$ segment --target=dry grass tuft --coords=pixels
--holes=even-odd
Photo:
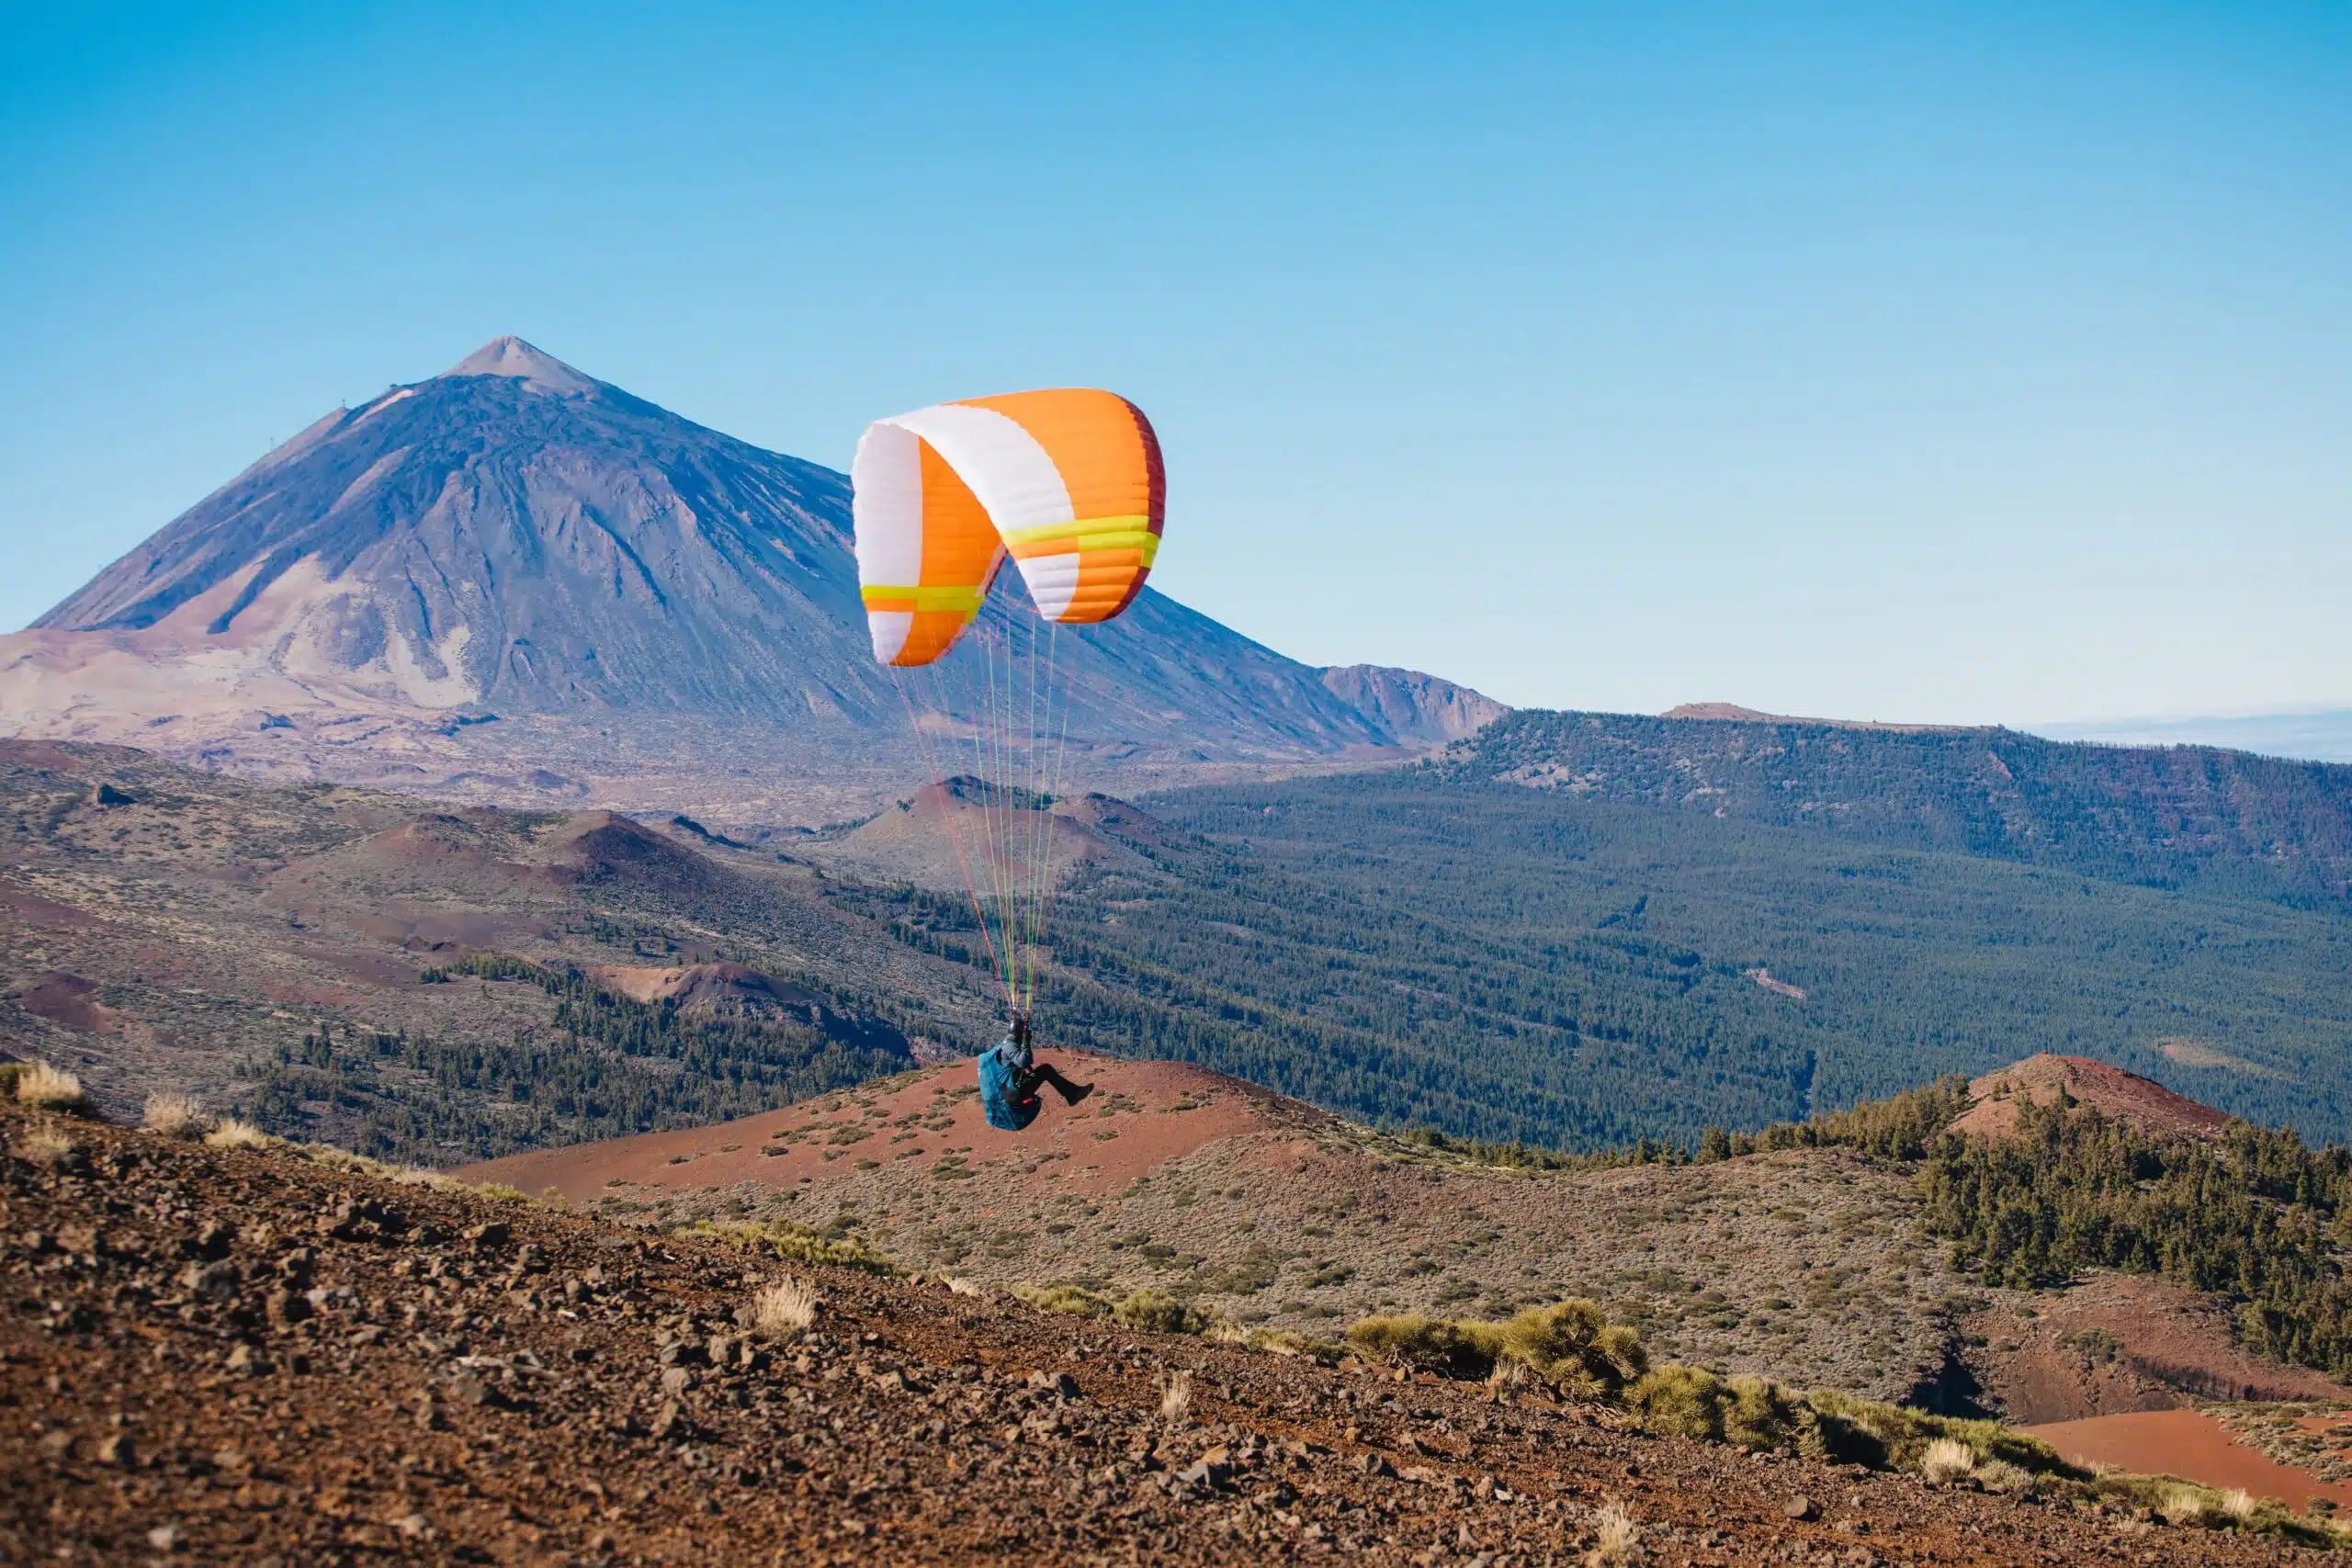
[[[2239,1488],[2223,1493],[2216,1506],[2221,1515],[2235,1523],[2243,1524],[2251,1519],[2257,1509],[2257,1501],[2246,1489]]]
[[[1584,1557],[1585,1568],[1629,1568],[1642,1560],[1639,1529],[1623,1507],[1613,1503],[1603,1506],[1596,1515],[1597,1544]]]
[[[1976,1468],[1976,1454],[1967,1444],[1951,1438],[1937,1438],[1927,1445],[1920,1462],[1920,1472],[1925,1479],[1933,1483],[1947,1483],[1973,1474]]]
[[[1193,1378],[1190,1371],[1179,1370],[1167,1377],[1162,1384],[1159,1414],[1162,1419],[1172,1424],[1182,1421],[1190,1410],[1193,1394]]]
[[[2157,1510],[2168,1522],[2178,1525],[2203,1524],[2212,1510],[2212,1496],[2202,1489],[2185,1485],[2167,1487],[2157,1505]]]
[[[141,1124],[147,1131],[175,1139],[196,1139],[211,1130],[213,1121],[198,1100],[190,1096],[166,1092],[150,1096],[144,1103]]]
[[[752,1328],[764,1337],[775,1340],[788,1340],[808,1330],[813,1325],[820,1303],[811,1287],[795,1276],[786,1275],[769,1283],[755,1295],[752,1303]]]
[[[277,1141],[255,1124],[234,1117],[225,1117],[203,1139],[206,1145],[220,1148],[244,1148],[258,1149],[269,1147]]]
[[[62,1130],[51,1123],[40,1123],[28,1128],[19,1137],[15,1146],[16,1155],[29,1163],[54,1169],[66,1164],[74,1152],[74,1145]]]
[[[76,1076],[39,1061],[24,1066],[16,1076],[16,1097],[18,1101],[38,1110],[66,1114],[79,1113],[88,1109],[89,1101]]]

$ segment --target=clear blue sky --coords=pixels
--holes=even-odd
[[[1169,452],[1171,523],[1159,584],[1300,659],[1417,664],[1523,703],[1645,710],[1699,698],[1834,716],[2020,721],[2352,701],[2352,5],[1836,5],[935,6],[0,5],[0,623],[16,626],[326,408],[431,374],[509,331],[631,390],[757,443],[843,467],[865,419],[946,397],[1072,381],[1114,387],[1148,408]]]

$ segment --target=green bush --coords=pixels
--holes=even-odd
[[[1182,1334],[1203,1334],[1213,1320],[1164,1292],[1140,1289],[1120,1302],[1111,1314],[1118,1322],[1152,1332]]]
[[[1274,1354],[1305,1358],[1326,1363],[1334,1363],[1348,1352],[1345,1345],[1286,1330],[1261,1326],[1239,1336],[1239,1341],[1250,1348]]]
[[[1363,1318],[1347,1331],[1347,1341],[1363,1359],[1462,1381],[1488,1377],[1499,1363],[1518,1363],[1562,1397],[1611,1402],[1648,1368],[1646,1354],[1634,1328],[1610,1325],[1602,1309],[1589,1300],[1571,1300],[1521,1311],[1508,1321],[1443,1320],[1416,1313]]]
[[[1909,1470],[1918,1468],[1928,1443],[1941,1437],[1966,1444],[1981,1465],[2006,1464],[2032,1476],[2055,1475],[2075,1480],[2086,1479],[2087,1473],[2069,1464],[2047,1443],[1994,1421],[1943,1416],[1829,1391],[1815,1391],[1804,1396],[1825,1437],[1824,1449],[1829,1456],[1879,1466]]]
[[[1499,1355],[1524,1363],[1535,1376],[1562,1394],[1583,1399],[1612,1399],[1647,1370],[1647,1356],[1636,1331],[1629,1326],[1611,1325],[1601,1308],[1589,1300],[1572,1299],[1546,1306],[1525,1309],[1502,1325],[1461,1325],[1462,1329],[1494,1331]]]
[[[1723,1382],[1708,1371],[1671,1363],[1646,1373],[1632,1388],[1625,1402],[1644,1427],[1653,1432],[1706,1441],[1722,1441],[1724,1437],[1724,1407],[1730,1398]]]
[[[1725,1385],[1729,1399],[1723,1412],[1724,1439],[1753,1452],[1782,1451],[1798,1448],[1808,1426],[1808,1412],[1791,1392],[1765,1379],[1750,1376],[1731,1377]]]
[[[1368,1316],[1346,1330],[1346,1340],[1364,1359],[1426,1371],[1450,1378],[1473,1380],[1486,1377],[1492,1371],[1499,1347],[1496,1325],[1458,1324],[1417,1314]]]

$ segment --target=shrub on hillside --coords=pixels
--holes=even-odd
[[[1704,1370],[1669,1363],[1646,1373],[1630,1389],[1625,1401],[1642,1426],[1652,1432],[1705,1441],[1722,1441],[1724,1435],[1724,1409],[1728,1398],[1721,1380]]]
[[[1120,1298],[1073,1282],[1046,1286],[1014,1286],[1013,1295],[1041,1310],[1095,1319],[1109,1319],[1151,1332],[1200,1335],[1218,1326],[1218,1320],[1187,1305],[1166,1292],[1144,1289]]]
[[[1611,1325],[1601,1308],[1589,1300],[1572,1299],[1546,1306],[1525,1309],[1499,1325],[1464,1325],[1478,1340],[1493,1343],[1499,1356],[1523,1363],[1535,1376],[1560,1393],[1582,1399],[1611,1399],[1647,1370],[1647,1356],[1636,1331],[1628,1325]]]
[[[266,1148],[278,1141],[253,1123],[232,1116],[221,1120],[203,1139],[206,1145],[220,1148]]]
[[[1367,1317],[1347,1330],[1347,1342],[1365,1359],[1460,1380],[1485,1379],[1502,1364],[1516,1364],[1564,1397],[1611,1402],[1647,1369],[1647,1357],[1635,1329],[1610,1323],[1597,1303],[1577,1299],[1524,1310],[1505,1322],[1434,1319],[1419,1313]]]
[[[1994,1421],[1944,1416],[1827,1391],[1815,1391],[1805,1396],[1826,1441],[1821,1445],[1830,1457],[1883,1467],[1917,1471],[1924,1467],[1931,1446],[1939,1438],[1958,1442],[1969,1448],[1979,1468],[1996,1463],[2011,1466],[2029,1477],[2053,1474],[2082,1480],[2087,1473],[2067,1463],[2049,1444]]]
[[[1260,1326],[1244,1331],[1233,1328],[1227,1337],[1253,1349],[1272,1354],[1309,1359],[1325,1363],[1335,1363],[1347,1353],[1345,1345],[1283,1329]]]
[[[76,1076],[39,1061],[22,1065],[15,1075],[14,1092],[17,1100],[36,1110],[65,1114],[85,1114],[91,1104]]]
[[[1347,1342],[1365,1359],[1463,1380],[1483,1379],[1492,1371],[1499,1347],[1499,1335],[1480,1335],[1475,1330],[1495,1330],[1496,1325],[1461,1325],[1416,1314],[1368,1316],[1346,1330]]]
[[[764,1337],[778,1342],[792,1339],[813,1325],[820,1303],[812,1288],[797,1278],[787,1274],[770,1282],[756,1293],[750,1305],[751,1326]]]
[[[1095,1319],[1110,1317],[1119,1303],[1106,1295],[1074,1283],[1050,1286],[1019,1285],[1012,1289],[1018,1298],[1041,1310]]]
[[[27,1162],[44,1168],[62,1169],[75,1164],[79,1152],[70,1137],[56,1123],[44,1122],[27,1128],[14,1145],[14,1152]]]
[[[1205,1331],[1213,1322],[1209,1317],[1164,1292],[1140,1289],[1122,1300],[1111,1314],[1118,1322],[1148,1331],[1179,1334],[1199,1334]]]
[[[853,1235],[831,1236],[808,1226],[780,1220],[763,1222],[702,1222],[675,1231],[681,1237],[707,1237],[724,1240],[786,1260],[853,1269],[888,1278],[899,1277],[903,1271],[889,1258]]]
[[[193,1139],[200,1137],[211,1129],[214,1122],[196,1099],[183,1094],[157,1093],[149,1097],[143,1106],[142,1125],[145,1130],[174,1139]]]
[[[1809,1422],[1809,1412],[1795,1393],[1761,1377],[1741,1376],[1728,1379],[1724,1386],[1728,1397],[1723,1412],[1724,1439],[1753,1452],[1785,1451],[1800,1447]]]
[[[1954,1438],[1939,1438],[1930,1441],[1924,1452],[1920,1467],[1921,1475],[1930,1483],[1944,1483],[1972,1475],[1976,1468],[1976,1458],[1973,1450],[1967,1445]]]

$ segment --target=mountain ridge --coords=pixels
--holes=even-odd
[[[1594,800],[1800,828],[1857,840],[2017,861],[2164,888],[2190,888],[2325,908],[2352,902],[2352,767],[2202,748],[2132,748],[2044,739],[2008,728],[1866,726],[1770,716],[1684,716],[1521,710],[1448,748],[1437,764],[1450,778],[1505,783]]]

